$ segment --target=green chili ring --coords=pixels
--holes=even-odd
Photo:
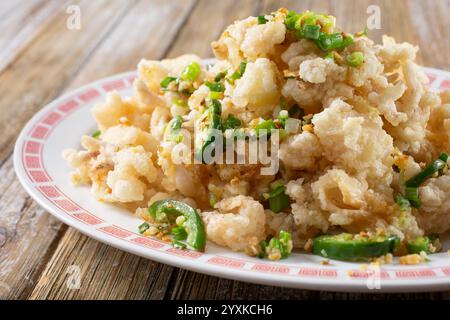
[[[385,255],[389,253],[393,253],[398,242],[398,238],[394,237],[379,237],[372,239],[353,239],[351,234],[347,239],[344,234],[342,235],[325,235],[317,237],[313,240],[313,253],[327,258],[346,261],[357,262],[366,262],[371,260],[371,259]]]
[[[182,202],[174,200],[161,200],[153,203],[148,210],[150,216],[158,222],[174,223],[177,217],[181,215],[185,217],[186,219],[183,226],[187,233],[186,244],[193,249],[197,251],[204,251],[206,243],[206,233],[204,224],[197,210]]]

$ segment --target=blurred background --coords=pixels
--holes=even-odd
[[[194,53],[206,58],[212,56],[210,42],[218,38],[226,26],[238,19],[270,12],[281,7],[299,11],[306,9],[333,14],[337,17],[337,25],[347,32],[360,32],[369,23],[371,38],[379,42],[383,33],[391,35],[399,41],[407,41],[420,46],[418,62],[426,66],[450,70],[450,0],[318,0],[286,1],[252,0],[0,0],[0,127],[2,131],[0,138],[0,298],[22,299],[31,298],[49,299],[58,298],[177,298],[244,299],[293,298],[298,299],[371,298],[384,298],[383,295],[344,294],[285,289],[254,285],[202,275],[163,265],[114,249],[84,236],[53,218],[31,200],[19,184],[14,173],[11,157],[15,140],[22,127],[40,108],[67,91],[103,77],[134,69],[141,58],[158,59],[177,56],[184,53]],[[80,290],[70,290],[65,286],[67,266],[78,265],[82,271],[83,281]],[[431,293],[407,297],[449,297],[450,293]]]

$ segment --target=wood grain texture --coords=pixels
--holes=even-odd
[[[82,30],[70,31],[65,27],[67,2],[38,0],[28,1],[0,1],[0,26],[7,31],[0,34],[0,122],[3,133],[0,137],[0,298],[63,299],[253,299],[397,299],[416,298],[425,299],[450,298],[450,293],[375,295],[307,291],[256,285],[208,276],[162,265],[118,250],[86,237],[75,230],[66,227],[39,208],[21,188],[13,173],[11,152],[14,141],[22,126],[37,110],[63,92],[102,77],[133,69],[141,57],[156,59],[175,56],[185,53],[195,53],[203,57],[211,57],[210,41],[217,38],[225,27],[236,19],[269,12],[282,6],[298,10],[312,10],[331,13],[337,16],[339,24],[346,30],[353,32],[362,30],[368,16],[366,10],[371,3],[381,7],[382,29],[371,31],[371,37],[379,42],[383,33],[393,35],[399,41],[408,41],[422,46],[417,59],[428,66],[450,70],[450,21],[446,16],[450,10],[450,0],[413,1],[363,0],[329,0],[325,1],[219,0],[141,0],[123,1],[119,0],[69,1],[82,9]],[[70,266],[79,266],[81,279],[79,289],[70,289]]]
[[[106,0],[93,3],[89,1],[77,2],[83,8],[85,17],[84,25],[94,32],[82,34],[67,30],[65,23],[67,17],[63,1],[57,13],[5,70],[0,75],[0,106],[2,106],[0,116],[0,125],[2,129],[2,135],[0,139],[0,161],[2,174],[0,190],[2,190],[0,224],[1,235],[0,248],[0,279],[3,289],[0,293],[0,298],[18,298],[28,296],[30,290],[34,285],[39,272],[53,251],[52,242],[58,238],[61,228],[61,224],[38,207],[20,187],[13,170],[11,154],[15,139],[21,128],[30,117],[46,103],[59,95],[64,87],[91,54],[108,32],[119,21],[119,17],[127,10],[129,5],[119,1],[111,2]],[[109,2],[114,15],[100,17],[96,16],[96,12],[103,10]]]

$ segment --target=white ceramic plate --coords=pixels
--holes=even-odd
[[[445,252],[432,255],[430,263],[414,266],[402,266],[395,264],[382,266],[381,270],[363,269],[361,264],[333,261],[327,266],[320,264],[322,258],[306,254],[294,254],[288,259],[277,262],[272,262],[249,257],[244,254],[232,252],[209,243],[205,253],[176,250],[166,243],[153,239],[143,237],[137,233],[137,228],[141,221],[129,213],[113,206],[95,201],[91,195],[88,187],[73,187],[68,180],[69,168],[61,155],[64,148],[80,148],[80,138],[82,134],[91,133],[96,130],[96,125],[89,111],[94,103],[104,100],[105,93],[115,89],[123,96],[131,95],[131,85],[136,73],[130,72],[97,81],[65,95],[46,106],[31,119],[23,129],[16,143],[14,155],[14,165],[20,181],[28,193],[46,210],[68,225],[97,240],[128,252],[160,262],[179,267],[215,276],[262,284],[318,290],[349,291],[400,292],[446,290],[450,290],[450,256],[446,253],[450,246],[449,236],[445,241]],[[450,72],[431,69],[424,69],[431,80],[431,87],[436,90],[450,87]],[[380,289],[369,289],[376,286]]]

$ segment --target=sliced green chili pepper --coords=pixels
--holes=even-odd
[[[160,87],[166,89],[167,89],[167,88],[171,82],[173,82],[177,80],[177,78],[175,77],[168,77],[170,76],[166,77],[160,82]]]
[[[419,237],[417,238],[416,238],[412,241],[407,243],[407,249],[409,254],[419,254],[423,251],[428,254],[431,253],[430,248],[431,244],[432,246],[432,241],[427,237]]]
[[[199,75],[201,71],[201,69],[200,65],[196,62],[193,62],[187,66],[182,72],[180,78],[185,81],[190,81],[192,82],[196,80]]]
[[[204,154],[206,147],[215,142],[214,130],[221,130],[222,127],[221,122],[221,105],[220,101],[214,99],[209,102],[209,107],[205,112],[208,114],[203,118],[204,122],[200,124],[199,132],[195,137],[195,156],[202,161],[204,161]]]
[[[180,226],[178,227],[176,227],[172,228],[171,233],[174,240],[178,240],[178,241],[182,240],[186,240],[188,236],[188,235],[184,227]]]
[[[416,208],[420,208],[421,202],[419,196],[419,186],[428,178],[432,176],[437,173],[439,174],[443,174],[446,167],[449,156],[447,153],[442,153],[439,158],[429,165],[416,175],[408,180],[405,184],[405,198],[408,199],[412,206]]]
[[[173,239],[172,244],[174,248],[183,250],[187,248],[187,245],[184,243],[178,240],[174,240]]]
[[[203,222],[197,210],[186,204],[180,201],[172,200],[161,200],[155,202],[149,207],[148,211],[151,217],[157,221],[157,222],[174,224],[178,216],[183,215],[186,219],[182,226],[187,234],[186,241],[187,245],[197,251],[203,251],[206,243],[206,234]]]
[[[327,258],[346,261],[360,262],[365,261],[394,252],[396,245],[398,241],[396,237],[383,237],[379,236],[371,238],[355,238],[353,234],[344,233],[337,235],[323,235],[313,239],[313,253]]]
[[[442,160],[445,159],[449,160],[448,159],[448,154],[444,153],[442,154],[441,154],[439,158],[429,165],[419,173],[415,176],[410,179],[405,183],[406,187],[418,187],[428,178],[437,172],[438,172],[443,169],[447,165],[447,161]]]

